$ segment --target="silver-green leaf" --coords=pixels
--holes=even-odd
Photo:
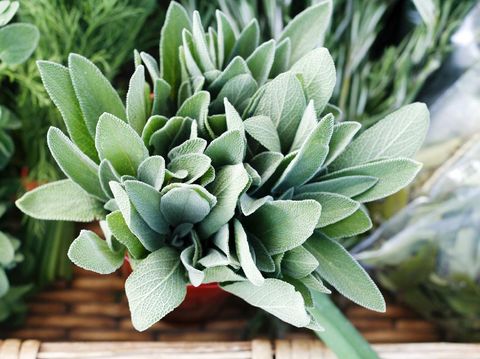
[[[265,246],[271,255],[278,254],[294,248],[302,244],[312,234],[317,223],[320,217],[321,207],[317,202],[312,200],[294,201],[283,201],[279,200],[266,203],[255,212],[249,216],[245,218],[244,223],[247,231],[255,235]]]
[[[386,308],[385,301],[380,291],[366,272],[354,258],[337,242],[316,232],[304,245],[317,259],[319,263],[317,271],[321,276],[343,295],[358,304],[372,310],[384,312]]]
[[[133,272],[128,278],[125,284],[125,288],[132,317],[133,326],[140,331],[144,331],[178,306],[184,299],[186,295],[186,281],[182,272],[179,255],[174,249],[168,247],[164,247],[152,253],[138,264]]]
[[[336,79],[335,65],[329,51],[325,48],[319,48],[309,52],[297,61],[292,67],[291,72],[301,75],[302,84],[307,96],[308,100],[313,100],[315,108],[317,114],[320,115],[331,97],[335,87]]]
[[[53,156],[61,170],[73,181],[93,196],[104,201],[106,197],[100,184],[98,172],[99,168],[97,164],[81,151],[74,143],[57,128],[51,127],[47,134],[47,140],[48,146]]]
[[[94,232],[82,230],[77,238],[71,244],[68,251],[68,256],[73,263],[82,268],[101,274],[109,274],[120,268],[124,260],[124,253],[120,252],[113,252],[109,247],[106,241],[97,236]]]
[[[87,127],[91,135],[94,136],[100,116],[104,113],[107,112],[123,120],[126,120],[126,115],[125,108],[118,94],[107,79],[91,61],[80,55],[76,54],[70,54],[68,60],[68,65],[73,86]]]
[[[381,159],[397,157],[412,157],[418,150],[421,146],[425,138],[429,124],[429,113],[425,104],[419,103],[415,103],[407,105],[392,113],[365,131],[347,146],[345,150],[330,166],[332,170],[337,170],[370,162]]]
[[[248,240],[247,235],[241,223],[235,218],[234,223],[234,232],[235,244],[236,252],[242,268],[248,280],[254,285],[259,286],[264,283],[264,279],[260,271],[257,267],[251,253],[251,249]]]
[[[23,212],[34,218],[45,220],[57,220],[81,222],[89,222],[104,218],[103,204],[91,196],[80,187],[69,179],[54,182],[43,185],[25,194],[16,201],[16,206]]]
[[[248,281],[244,281],[231,284],[223,285],[223,289],[241,298],[251,305],[258,307],[272,314],[282,320],[294,326],[299,327],[307,326],[310,322],[310,318],[305,309],[305,304],[302,295],[290,284],[278,279],[271,278],[267,278],[261,286],[256,286]]]
[[[129,175],[136,176],[139,165],[148,157],[148,151],[140,137],[133,128],[123,121],[109,113],[105,113],[100,116],[97,127],[95,141],[96,147],[101,160],[105,159],[109,160],[117,172],[121,175]]]

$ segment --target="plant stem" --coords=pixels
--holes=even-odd
[[[379,359],[377,354],[370,345],[336,306],[330,299],[328,295],[317,292],[312,292],[312,296],[314,303],[314,308],[309,310],[314,319],[324,327],[326,331],[315,331],[316,335],[323,340],[326,345],[341,359],[345,358],[352,359]]]

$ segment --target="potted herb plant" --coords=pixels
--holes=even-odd
[[[314,304],[315,293],[331,293],[325,282],[351,300],[372,310],[385,311],[385,303],[381,293],[365,271],[342,246],[342,239],[369,230],[372,223],[363,204],[388,196],[406,186],[419,171],[421,164],[411,159],[422,143],[428,126],[428,111],[422,103],[404,106],[355,138],[361,124],[348,121],[339,123],[331,113],[324,113],[335,84],[335,67],[327,49],[317,47],[331,12],[331,4],[327,0],[298,15],[285,29],[278,42],[272,40],[258,46],[258,28],[254,22],[238,33],[225,15],[217,11],[218,28],[205,33],[197,12],[192,20],[180,5],[173,3],[169,7],[160,42],[160,66],[151,55],[136,53],[136,69],[131,78],[125,104],[115,90],[93,63],[78,54],[70,55],[67,67],[51,62],[38,62],[45,88],[62,114],[69,136],[53,126],[48,133],[48,146],[57,163],[68,178],[44,185],[24,195],[16,204],[23,212],[39,219],[85,222],[100,220],[106,240],[89,231],[82,231],[69,248],[69,258],[79,266],[100,273],[110,273],[121,267],[126,253],[134,269],[125,284],[134,327],[143,331],[170,313],[186,299],[187,287],[216,283],[225,291],[237,296],[292,325],[320,330],[329,323],[316,320],[321,316]],[[145,79],[145,67],[152,77],[150,85]],[[319,15],[326,21],[316,26]],[[153,83],[154,96],[150,100],[150,87]]]

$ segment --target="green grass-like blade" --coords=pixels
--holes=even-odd
[[[345,358],[352,359],[379,359],[379,357],[369,344],[335,305],[330,299],[328,295],[321,293],[312,291],[312,295],[314,303],[314,308],[308,310],[313,318],[325,328],[325,331],[318,331],[314,333],[341,359]]]

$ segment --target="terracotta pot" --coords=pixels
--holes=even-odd
[[[207,284],[203,284],[197,287],[191,285],[187,285],[187,293],[183,302],[173,311],[161,320],[173,322],[192,322],[205,321],[210,319],[218,314],[229,297],[231,297],[229,293],[221,289],[218,283],[211,283]],[[126,277],[131,274],[132,270],[128,257],[126,257],[122,269],[122,274]]]
[[[29,168],[25,166],[21,168],[20,175],[21,182],[23,186],[26,191],[30,191],[38,187],[44,183],[39,182],[28,179],[29,172]]]

